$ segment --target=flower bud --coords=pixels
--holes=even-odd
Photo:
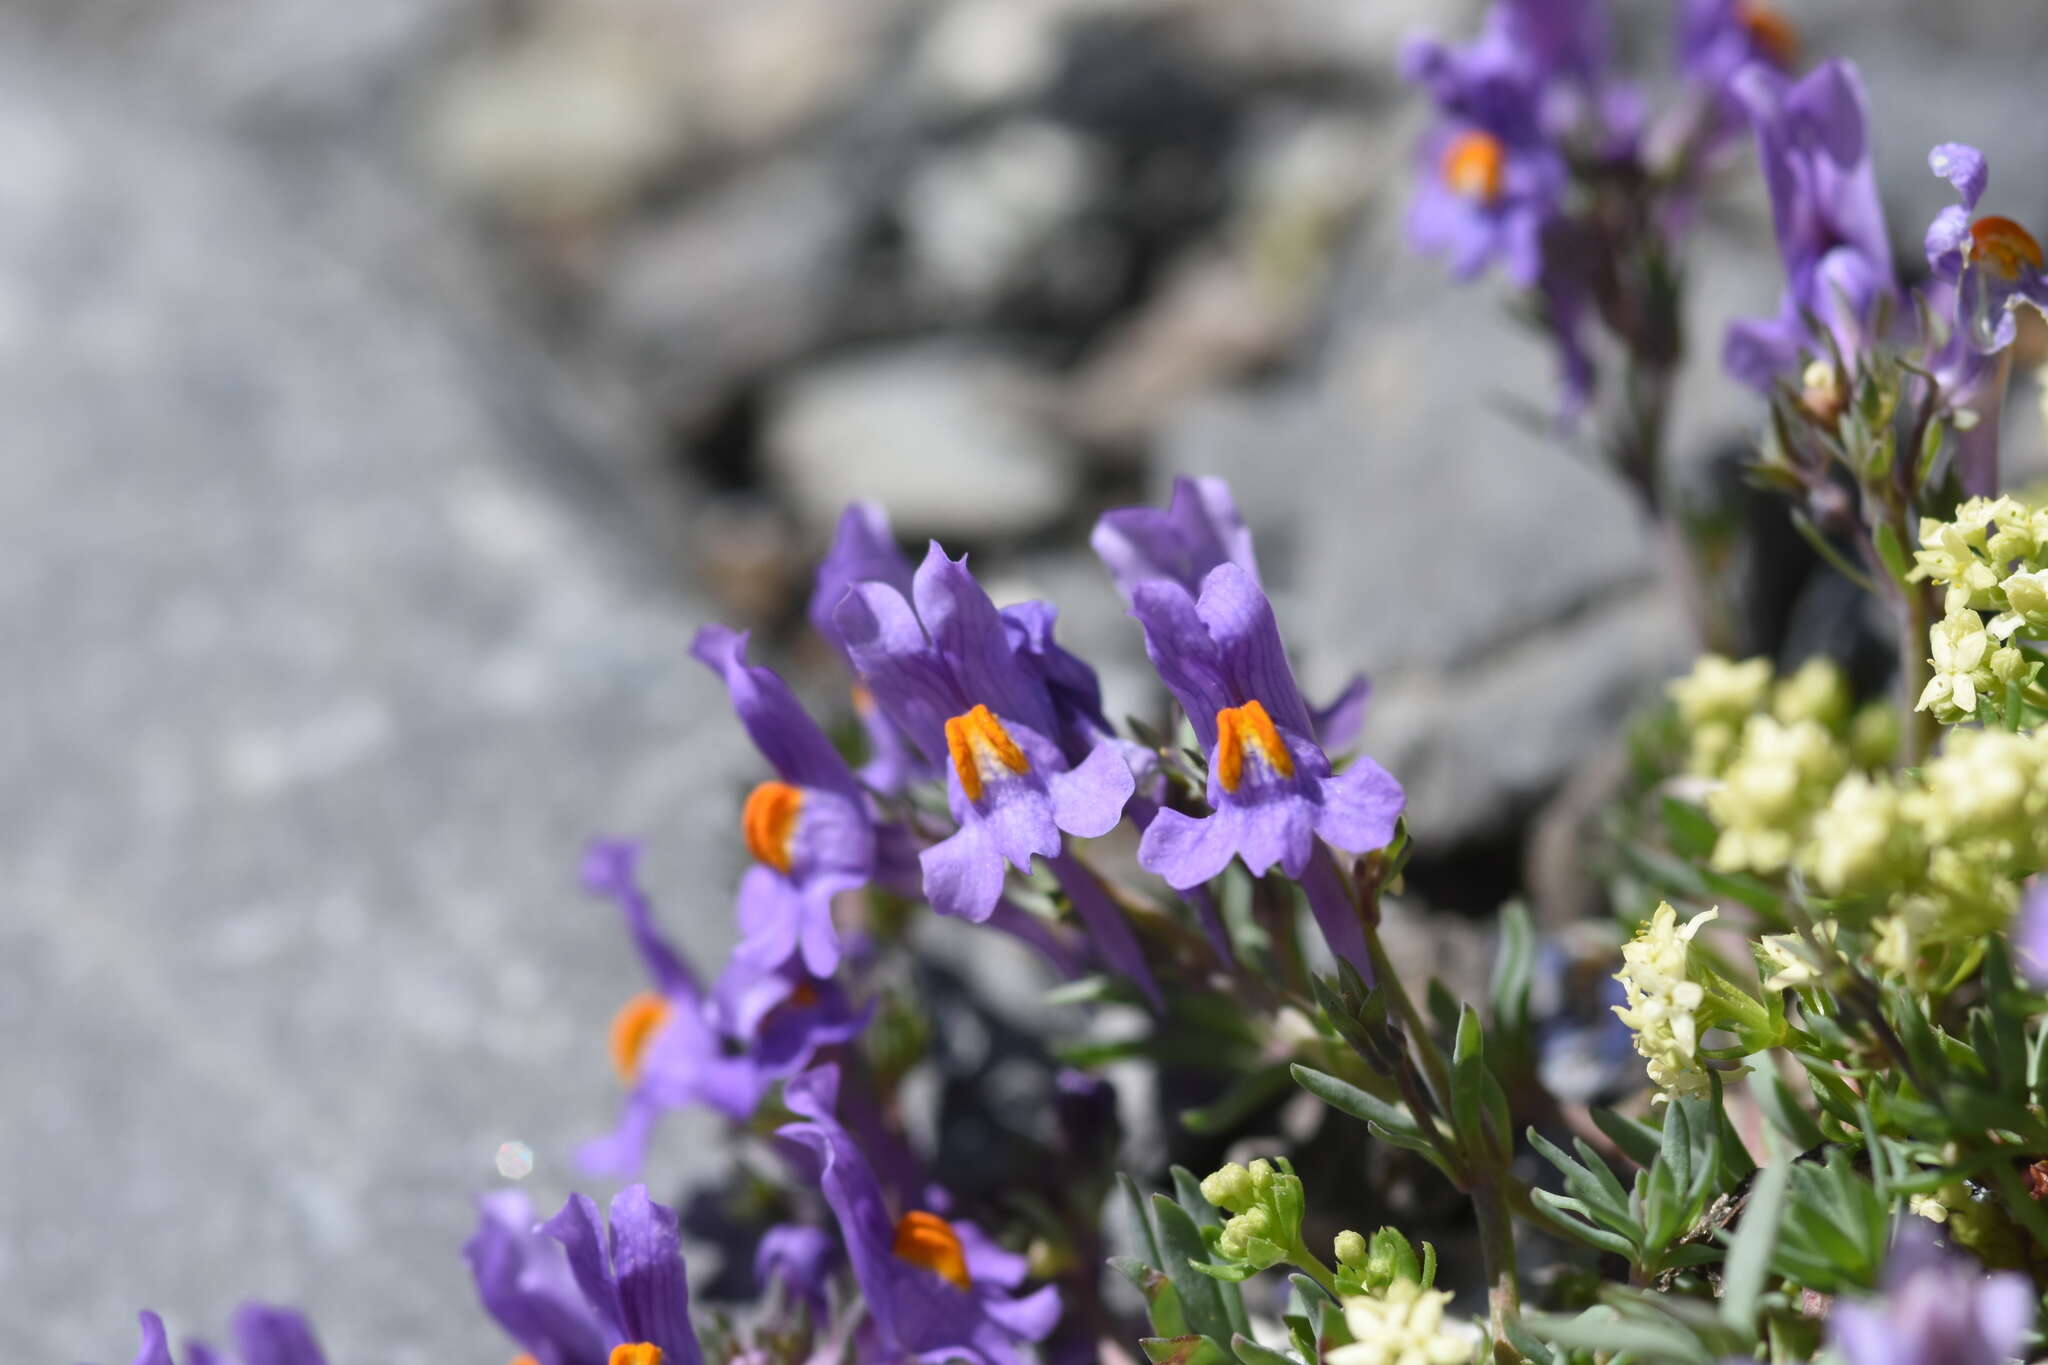
[[[1348,1267],[1362,1266],[1368,1256],[1368,1245],[1365,1238],[1357,1231],[1345,1230],[1338,1233],[1334,1240],[1334,1252],[1339,1263]]]
[[[1829,360],[1816,360],[1807,366],[1801,377],[1801,406],[1810,414],[1823,423],[1833,424],[1839,417],[1845,405],[1846,397],[1839,372]]]
[[[2048,629],[2048,571],[2037,570],[2012,574],[2004,580],[2003,587],[2011,608],[2026,620],[2027,624],[2037,630]]]
[[[1228,1163],[1201,1181],[1200,1190],[1209,1203],[1234,1213],[1241,1213],[1254,1202],[1255,1192],[1251,1175],[1243,1166],[1236,1163]]]

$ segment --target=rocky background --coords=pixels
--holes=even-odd
[[[537,1201],[559,1198],[571,1145],[610,1121],[602,1026],[639,971],[607,914],[573,890],[575,851],[595,831],[645,836],[666,918],[703,958],[722,953],[738,849],[731,802],[754,769],[721,694],[682,651],[701,621],[748,623],[807,688],[832,686],[798,627],[807,567],[845,498],[882,499],[905,537],[941,536],[1005,592],[1054,596],[1068,642],[1099,662],[1119,712],[1151,700],[1138,642],[1084,548],[1095,512],[1196,470],[1235,480],[1312,691],[1363,665],[1377,683],[1367,746],[1406,781],[1423,848],[1410,950],[1477,962],[1486,912],[1545,868],[1536,815],[1610,746],[1623,713],[1689,656],[1687,627],[1658,582],[1655,538],[1598,463],[1515,420],[1515,404],[1548,404],[1548,359],[1485,287],[1456,292],[1400,246],[1403,182],[1418,115],[1392,74],[1402,32],[1469,29],[1472,4],[1357,0],[5,0],[0,19],[0,634],[11,683],[0,742],[0,1354],[11,1360],[128,1359],[136,1305],[211,1333],[243,1294],[307,1303],[337,1363],[498,1359],[455,1254],[500,1142],[531,1143]],[[1789,0],[1811,49],[1864,62],[1902,257],[1947,192],[1923,166],[1930,142],[1962,137],[1991,151],[1996,211],[2048,222],[2032,105],[2048,19],[2008,0]],[[1721,318],[1769,309],[1778,288],[1762,203],[1746,184],[1709,218],[1695,259],[1697,363],[1679,412],[1679,451],[1703,491],[1756,415],[1710,363]],[[1792,652],[1839,626],[1843,600],[1759,560],[1748,568]],[[2035,468],[2043,446],[2029,382],[2008,428]],[[691,1142],[673,1129],[656,1180],[685,1178]]]

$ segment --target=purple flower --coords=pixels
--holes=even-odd
[[[1987,355],[1971,342],[1969,322],[1959,314],[1960,291],[1955,284],[1934,278],[1922,289],[1922,313],[1928,319],[1946,319],[1945,333],[1921,361],[1938,395],[1939,414],[1948,420],[1952,434],[1950,462],[1965,496],[1990,496],[1998,491],[2000,463],[2000,427],[2013,360],[2010,348]]]
[[[1837,1301],[1829,1316],[1829,1341],[1850,1365],[1998,1365],[2017,1356],[2035,1317],[2036,1298],[2027,1277],[2011,1271],[1987,1275],[1973,1259],[1940,1250],[1931,1224],[1909,1216],[1903,1222],[1885,1267],[1883,1299],[1863,1302]]]
[[[1100,741],[1075,763],[1061,747],[1062,724],[1043,673],[1014,644],[1009,625],[960,561],[950,560],[935,542],[914,577],[910,597],[882,581],[859,582],[842,599],[834,618],[858,672],[883,710],[934,764],[945,763],[948,799],[958,832],[920,854],[925,894],[939,912],[984,921],[1001,897],[1005,862],[1027,871],[1034,856],[1053,857],[1063,850],[1061,833],[1092,839],[1115,827],[1135,787],[1131,772],[1117,744]]]
[[[756,861],[741,881],[739,912],[742,940],[737,954],[761,966],[776,967],[798,953],[812,976],[828,977],[836,970],[841,951],[830,908],[835,894],[868,885],[876,865],[876,835],[865,795],[851,770],[777,673],[745,662],[747,636],[722,627],[705,627],[693,641],[692,654],[723,677],[743,726],[779,777],[759,784],[747,798],[742,817],[743,836]]]
[[[230,1325],[240,1365],[327,1365],[306,1317],[296,1311],[252,1302],[239,1307]],[[133,1365],[175,1365],[161,1317],[145,1309],[138,1316],[142,1341]],[[188,1342],[185,1348],[186,1365],[230,1365],[229,1358],[198,1342]]]
[[[1958,326],[1975,350],[1989,355],[2011,346],[2017,327],[2010,311],[2022,301],[2048,313],[2048,284],[2041,245],[2024,227],[2007,217],[1972,218],[1988,182],[1988,165],[1980,150],[1965,144],[1947,143],[1931,149],[1929,167],[1957,190],[1961,203],[1940,211],[1927,230],[1924,247],[1935,277],[1957,287]]]
[[[843,511],[832,545],[819,565],[807,613],[814,628],[853,666],[845,642],[833,617],[839,604],[855,584],[871,581],[885,583],[907,597],[912,588],[912,568],[895,541],[885,510],[873,502],[855,502]],[[864,782],[885,795],[894,795],[919,773],[917,759],[900,729],[878,708],[864,688],[855,687],[854,706],[869,740],[870,760],[860,773]]]
[[[836,1069],[825,1066],[789,1083],[784,1101],[803,1121],[780,1128],[779,1135],[806,1150],[815,1166],[812,1172],[838,1224],[854,1274],[870,1314],[860,1354],[868,1362],[967,1360],[977,1365],[1026,1365],[1021,1343],[1042,1341],[1056,1325],[1060,1311],[1059,1291],[1049,1285],[1022,1297],[1015,1292],[1026,1278],[1025,1258],[1002,1250],[970,1223],[950,1221],[926,1210],[912,1209],[892,1218],[880,1186],[861,1151],[835,1117],[838,1080]]]
[[[736,954],[711,993],[704,992],[686,963],[653,924],[651,910],[636,878],[638,847],[627,843],[599,842],[585,854],[584,885],[620,905],[655,988],[630,999],[613,1020],[610,1042],[613,1065],[630,1089],[619,1127],[609,1136],[586,1145],[578,1157],[594,1173],[637,1171],[655,1124],[663,1112],[704,1104],[738,1121],[751,1117],[771,1085],[808,1067],[821,1048],[851,1040],[863,1030],[872,1010],[855,1010],[836,981],[809,979],[794,960],[771,968]]]
[[[831,1239],[822,1229],[801,1224],[785,1223],[768,1228],[758,1244],[754,1263],[756,1279],[763,1285],[779,1285],[793,1300],[807,1305],[815,1316],[822,1315],[827,1305],[826,1285],[836,1255]]]
[[[578,1287],[560,1243],[540,1231],[524,1191],[505,1190],[480,1198],[478,1225],[463,1249],[482,1305],[536,1365],[607,1365],[609,1353],[597,1316]]]
[[[1253,539],[1225,480],[1216,477],[1175,477],[1168,505],[1164,510],[1143,506],[1114,509],[1101,514],[1089,540],[1127,602],[1141,583],[1158,580],[1178,583],[1193,593],[1204,577],[1220,563],[1236,563],[1257,581],[1259,576]]]
[[[1740,69],[1757,62],[1787,73],[1796,65],[1800,45],[1798,33],[1778,10],[1759,0],[1680,0],[1678,20],[1678,55],[1681,69],[1710,94],[1719,109],[1731,120],[1739,120],[1745,111],[1732,86]]]
[[[2037,989],[2048,989],[2048,879],[2035,878],[2027,888],[2010,933],[2014,962],[2022,979]]]
[[[1186,714],[1208,758],[1208,816],[1199,818],[1163,809],[1146,829],[1140,845],[1139,862],[1178,889],[1193,888],[1219,875],[1233,857],[1241,857],[1255,876],[1277,865],[1292,879],[1310,878],[1311,899],[1335,950],[1360,962],[1364,946],[1353,914],[1317,894],[1328,860],[1317,855],[1318,838],[1352,854],[1378,849],[1391,840],[1405,799],[1398,783],[1375,762],[1361,757],[1339,776],[1314,738],[1309,714],[1294,683],[1270,604],[1248,572],[1232,563],[1210,571],[1198,600],[1177,584],[1154,581],[1138,588],[1132,612],[1144,629],[1148,655]]]
[[[1844,357],[1853,361],[1867,341],[1880,302],[1895,297],[1895,280],[1871,156],[1865,91],[1854,64],[1833,59],[1794,83],[1756,63],[1740,69],[1732,86],[1751,116],[1772,203],[1775,231],[1788,283],[1777,317],[1732,323],[1724,345],[1723,364],[1737,378],[1764,390],[1794,366],[1802,352],[1825,349],[1808,331],[1808,316],[1827,327]]]
[[[1166,510],[1142,506],[1114,509],[1101,515],[1089,540],[1127,602],[1133,601],[1139,585],[1156,580],[1173,583],[1196,595],[1209,572],[1225,562],[1241,567],[1256,584],[1260,579],[1252,538],[1226,482],[1220,478],[1176,476]],[[1361,728],[1370,686],[1363,675],[1354,675],[1341,694],[1326,707],[1312,710],[1313,732],[1326,749],[1341,751],[1355,742]]]
[[[1565,162],[1541,131],[1540,92],[1529,74],[1524,55],[1484,37],[1469,49],[1453,50],[1426,39],[1404,52],[1404,75],[1431,90],[1446,116],[1422,138],[1417,151],[1417,182],[1406,223],[1411,244],[1419,253],[1446,256],[1453,278],[1469,280],[1498,260],[1512,281],[1523,288],[1536,288],[1544,270],[1543,237],[1546,225],[1556,214],[1566,181]]]
[[[704,1365],[690,1317],[689,1293],[676,1212],[651,1200],[644,1185],[633,1185],[617,1194],[610,1207],[608,1232],[594,1202],[582,1194],[571,1195],[560,1212],[539,1230],[561,1244],[573,1284],[580,1293],[612,1365]],[[619,1360],[620,1347],[653,1347],[659,1354],[628,1352],[626,1361]]]

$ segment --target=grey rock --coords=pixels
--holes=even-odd
[[[1010,538],[1044,526],[1066,512],[1078,481],[1072,455],[1050,428],[1050,390],[1046,379],[1028,363],[993,346],[943,341],[880,347],[799,370],[773,392],[769,404],[763,448],[770,473],[801,519],[816,529],[832,526],[847,501],[871,497],[888,507],[898,534],[907,537]]]
[[[1442,849],[1467,836],[1506,827],[1552,791],[1561,780],[1601,749],[1639,706],[1652,699],[1661,680],[1684,670],[1695,648],[1682,612],[1671,597],[1653,586],[1596,604],[1582,615],[1505,646],[1449,676],[1402,675],[1377,686],[1367,720],[1364,748],[1403,780],[1409,799],[1407,815],[1422,844]]]
[[[857,220],[856,203],[822,162],[795,159],[758,165],[737,180],[630,231],[604,272],[597,300],[597,325],[608,346],[620,352],[673,419],[687,424],[704,416],[740,384],[782,365],[820,344],[831,328],[835,296],[847,273]]]
[[[458,1250],[501,1141],[531,1143],[537,1203],[561,1197],[574,1142],[609,1128],[618,1096],[603,1055],[608,1013],[645,980],[612,914],[573,886],[580,843],[597,831],[651,836],[651,878],[668,922],[701,960],[725,946],[738,841],[711,810],[755,769],[716,685],[683,654],[697,613],[632,529],[647,493],[593,471],[562,379],[444,263],[468,254],[395,187],[283,171],[139,89],[102,82],[24,43],[0,56],[0,394],[10,453],[0,485],[0,647],[9,661],[8,718],[0,733],[0,858],[10,882],[0,925],[0,1090],[10,1097],[0,1156],[0,1355],[19,1360],[132,1358],[135,1308],[153,1305],[182,1333],[217,1334],[243,1295],[307,1305],[335,1359],[413,1364],[509,1354],[475,1306]],[[705,1126],[667,1132],[652,1176],[662,1186],[706,1160]]]
[[[1404,248],[1386,230],[1365,245],[1364,288],[1349,306],[1347,327],[1319,384],[1214,398],[1194,406],[1167,430],[1163,472],[1220,474],[1230,479],[1261,546],[1262,568],[1311,696],[1326,693],[1359,667],[1376,681],[1365,746],[1407,784],[1420,838],[1439,848],[1491,831],[1560,781],[1639,694],[1679,663],[1684,628],[1635,596],[1658,578],[1652,539],[1633,500],[1611,475],[1552,435],[1512,418],[1498,400],[1506,394],[1540,410],[1552,405],[1550,360],[1537,338],[1506,324],[1487,288],[1457,288],[1429,265],[1393,257]]]
[[[1089,203],[1102,170],[1088,141],[1050,122],[1021,119],[1004,123],[980,138],[935,154],[915,170],[905,188],[901,214],[919,286],[941,311],[986,310],[1005,289],[1041,264],[1034,259],[1058,229],[1072,221]]]
[[[906,0],[764,0],[738,7],[720,0],[542,0],[508,24],[474,28],[428,110],[425,129],[443,170],[481,201],[522,218],[599,215],[633,202],[684,161],[763,154],[843,107],[871,85],[894,52],[893,36]]]

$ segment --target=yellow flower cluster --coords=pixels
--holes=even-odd
[[[1717,785],[1707,795],[1706,808],[1721,830],[1710,861],[1717,871],[1775,873],[1788,866],[1804,840],[1813,816],[1826,804],[1847,763],[1844,750],[1834,735],[1813,719],[1786,724],[1771,716],[1757,715],[1745,723],[1740,744]]]
[[[1447,1291],[1425,1289],[1413,1280],[1396,1279],[1383,1293],[1348,1297],[1343,1302],[1345,1322],[1353,1341],[1323,1353],[1326,1365],[1461,1365],[1476,1358],[1483,1336],[1471,1323],[1446,1317],[1445,1308],[1453,1296]]]
[[[1623,970],[1615,975],[1625,988],[1627,1005],[1614,1007],[1618,1018],[1633,1031],[1635,1048],[1646,1060],[1650,1079],[1662,1089],[1659,1099],[1705,1095],[1710,1091],[1710,1079],[1698,1060],[1698,1012],[1705,999],[1705,988],[1691,969],[1691,942],[1703,925],[1717,916],[1718,909],[1702,912],[1681,925],[1671,904],[1660,903],[1648,924],[1623,949]]]
[[[2037,668],[2011,640],[2021,631],[2048,633],[2048,567],[2041,562],[2048,547],[2048,509],[2030,507],[2010,497],[1976,498],[1963,503],[1951,521],[1923,520],[1913,576],[1945,587],[1944,618],[1929,629],[1931,677],[1916,704],[1950,725],[1985,715],[1984,703],[2030,682]]]
[[[1946,731],[1940,750],[1916,770],[1890,770],[1897,732],[1892,707],[1876,702],[1854,712],[1846,681],[1832,664],[1810,663],[1788,678],[1774,679],[1765,661],[1708,657],[1669,689],[1683,744],[1682,770],[1717,831],[1709,862],[1716,871],[1802,879],[1823,937],[1891,977],[1924,989],[1943,989],[1974,964],[1987,939],[2009,927],[2025,880],[2048,867],[2048,725],[2029,731],[1961,726]],[[2048,634],[2048,514],[2004,498],[1967,502],[1953,521],[1926,524],[1916,574],[1946,586],[1950,615],[1930,632],[1936,676],[1919,703],[1945,721],[2009,717],[2001,705],[2012,689],[2027,689],[2036,716],[2043,701],[2033,681],[2040,668],[2007,641],[2024,630]],[[1630,998],[1626,1016],[1659,1084],[1676,1093],[1695,1093],[1706,1081],[1695,1060],[1699,973],[1684,974],[1691,925],[1681,929],[1667,906],[1626,952]],[[1812,985],[1819,968],[1804,940],[1778,935],[1755,944],[1763,985],[1772,991]]]
[[[2025,735],[1997,730],[1959,729],[1948,733],[1942,751],[1914,777],[1900,780],[1898,803],[1901,824],[1929,851],[1910,875],[1902,876],[1875,926],[1879,966],[1915,981],[1935,976],[1950,949],[1967,955],[1988,935],[2006,928],[2016,907],[2022,880],[2048,863],[2048,729]]]

